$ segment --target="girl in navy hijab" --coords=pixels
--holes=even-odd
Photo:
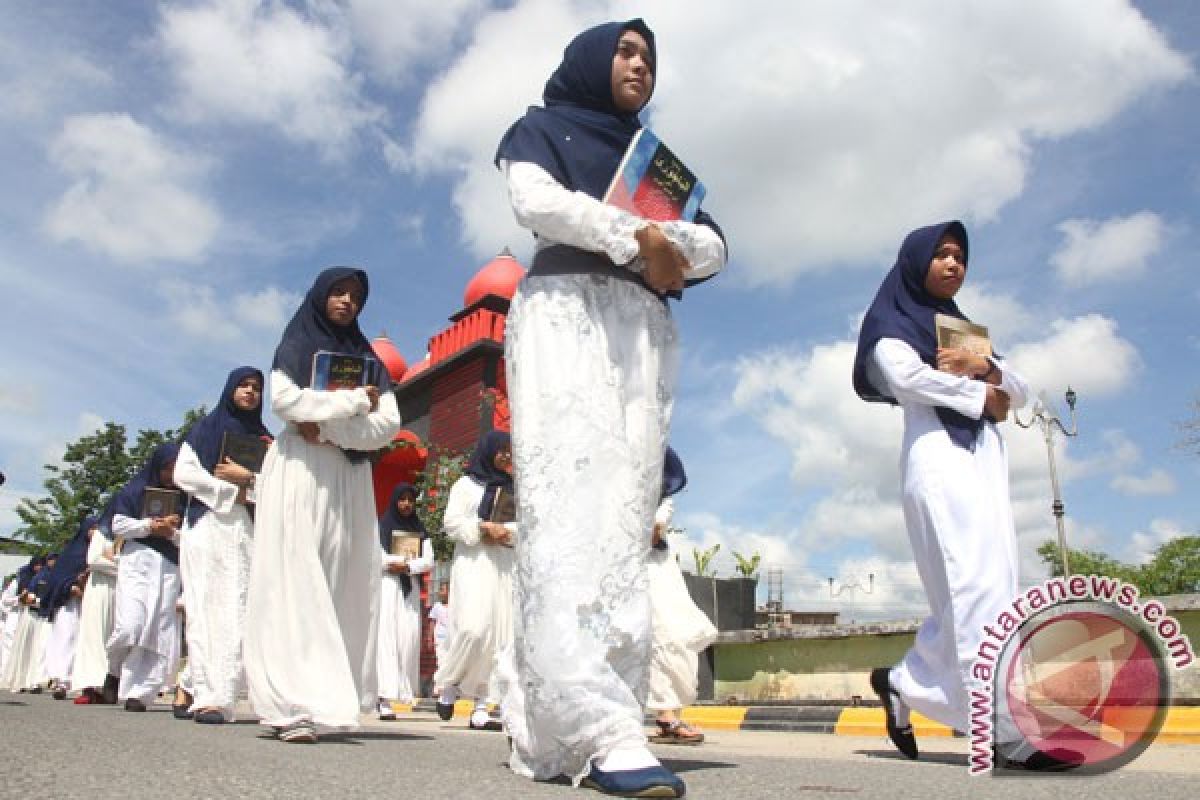
[[[257,716],[285,742],[316,742],[319,727],[332,730],[356,730],[360,712],[374,709],[377,699],[376,650],[381,562],[371,467],[366,455],[389,444],[402,424],[386,373],[378,370],[367,385],[327,390],[312,387],[313,356],[321,350],[373,359],[358,320],[370,291],[366,272],[350,267],[333,267],[319,274],[287,326],[277,347],[270,377],[270,399],[273,412],[287,424],[267,453],[257,484],[253,552],[246,613],[245,664],[250,699]]]
[[[48,628],[45,620],[36,614],[37,597],[34,593],[39,574],[46,568],[46,557],[38,555],[31,558],[29,562],[18,570],[15,586],[5,592],[8,615],[5,626],[5,631],[9,641],[0,678],[0,686],[11,691],[26,691],[35,687],[42,677],[35,668],[41,661],[41,654]]]
[[[114,627],[108,643],[109,672],[118,679],[117,698],[124,701],[126,711],[144,712],[162,688],[173,684],[179,655],[180,632],[176,607],[180,593],[178,533],[183,514],[142,518],[144,493],[149,489],[177,490],[173,476],[180,445],[167,443],[158,446],[140,471],[118,493],[112,506],[110,531],[125,542],[118,568],[118,578],[114,606]]]
[[[197,723],[218,724],[233,720],[236,701],[244,686],[242,646],[253,534],[252,502],[256,473],[228,458],[220,458],[225,439],[239,436],[268,443],[271,437],[262,420],[263,372],[249,365],[230,371],[214,410],[194,425],[182,445],[175,470],[175,482],[190,495],[186,526],[181,545],[181,576],[187,589],[185,626],[193,695],[179,688],[174,706],[186,706]]]
[[[607,791],[683,791],[682,782],[662,768],[646,747],[641,721],[652,622],[644,583],[646,539],[660,496],[663,459],[678,361],[678,334],[664,297],[717,272],[726,260],[725,244],[711,219],[701,212],[693,221],[652,222],[601,201],[656,85],[659,60],[656,37],[642,20],[600,24],[581,33],[565,48],[562,62],[544,86],[543,107],[530,109],[504,136],[496,152],[517,221],[535,235],[537,248],[530,271],[513,297],[506,333],[507,384],[512,408],[515,479],[521,493],[521,538],[517,545],[516,674],[506,685],[504,721],[515,742],[510,766],[518,773],[542,780],[566,773],[576,785],[586,777]]]
[[[89,515],[82,520],[74,537],[67,543],[49,574],[39,596],[39,614],[51,622],[52,626],[45,653],[45,671],[51,682],[54,699],[64,699],[69,689],[74,660],[76,639],[79,631],[79,616],[82,593],[82,580],[86,577],[87,565],[86,559],[89,542],[98,517]]]
[[[476,729],[493,727],[487,711],[488,701],[499,699],[493,696],[493,668],[499,655],[510,645],[513,622],[512,588],[514,559],[513,546],[517,539],[517,523],[505,517],[505,509],[511,506],[500,493],[513,493],[510,435],[503,431],[489,431],[479,440],[462,476],[451,486],[443,519],[443,529],[454,544],[449,600],[451,631],[433,683],[442,690],[436,706],[443,719],[449,719],[458,696],[472,697],[476,703],[468,725]]]
[[[420,576],[432,569],[435,560],[431,541],[417,513],[418,492],[412,484],[401,483],[394,487],[387,507],[378,524],[383,564],[382,569],[377,667],[379,680],[379,715],[381,719],[395,719],[392,702],[408,704],[413,702],[419,691],[419,673],[422,608]],[[415,552],[404,552],[393,544],[406,539],[416,542]]]
[[[864,400],[896,403],[903,409],[904,429],[901,459],[903,508],[909,539],[931,612],[918,632],[917,643],[896,667],[875,669],[870,680],[886,711],[888,736],[903,754],[915,759],[919,751],[908,720],[911,709],[959,730],[967,729],[969,672],[984,630],[1011,601],[1017,591],[1017,548],[1008,490],[1008,467],[1005,446],[994,420],[1003,420],[1010,407],[1022,407],[1029,392],[1025,383],[999,356],[981,356],[961,348],[937,348],[934,320],[937,313],[964,318],[954,299],[966,276],[969,252],[967,234],[961,222],[951,221],[914,230],[907,237],[863,321],[853,372],[854,388]],[[1003,743],[1010,732],[997,729],[997,741]]]

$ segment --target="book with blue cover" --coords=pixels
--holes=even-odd
[[[352,389],[370,385],[378,386],[379,362],[368,356],[339,353],[328,351],[317,351],[313,357],[313,366],[310,387],[319,390]]]
[[[648,128],[641,128],[634,136],[622,160],[604,197],[604,202],[617,206],[648,220],[659,221],[679,220],[693,221],[706,192],[705,186],[687,166]]]

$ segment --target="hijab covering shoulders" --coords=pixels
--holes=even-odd
[[[674,495],[683,490],[687,484],[687,478],[683,463],[678,455],[670,445],[665,450],[663,481],[661,499],[665,499]]]
[[[397,530],[418,534],[422,543],[428,538],[427,532],[416,511],[416,499],[419,493],[414,485],[403,482],[394,487],[387,509],[378,521],[380,543],[385,553],[391,551],[392,533]],[[412,494],[414,501],[414,512],[405,517],[399,513],[396,507],[398,501],[405,493]],[[408,596],[412,588],[412,576],[402,573],[397,575],[404,595]]]
[[[87,554],[89,543],[89,533],[98,521],[98,517],[89,514],[81,522],[74,537],[66,545],[48,574],[38,593],[39,601],[38,613],[47,619],[52,618],[55,612],[69,601],[71,588],[87,568]]]
[[[313,355],[322,350],[369,357],[378,360],[369,342],[360,329],[358,317],[346,326],[334,325],[326,315],[326,304],[330,290],[339,281],[348,277],[355,277],[363,287],[363,308],[370,290],[366,271],[352,267],[338,266],[328,268],[319,274],[285,329],[274,355],[272,369],[282,371],[300,388],[310,388]],[[385,369],[379,369],[378,386],[381,392],[390,388],[390,379]]]
[[[490,517],[498,488],[512,492],[514,486],[511,474],[497,468],[494,464],[494,457],[501,448],[512,445],[509,432],[494,430],[485,434],[478,442],[464,473],[479,485],[484,487],[484,494],[478,507],[478,518],[485,520]]]
[[[212,411],[194,425],[184,440],[193,450],[204,469],[210,473],[214,473],[222,447],[225,432],[255,436],[269,440],[271,435],[262,420],[262,402],[257,408],[250,410],[239,409],[234,400],[234,393],[242,381],[250,377],[257,377],[262,386],[264,379],[262,371],[252,366],[241,366],[230,372],[218,402]],[[188,524],[193,525],[211,509],[197,499],[191,498],[188,510]]]
[[[118,514],[134,519],[141,519],[142,495],[147,488],[175,489],[173,486],[165,486],[160,479],[161,470],[174,463],[178,455],[179,445],[170,441],[157,446],[141,469],[117,494],[102,523],[107,523],[107,529],[111,530],[112,517]]]
[[[969,263],[968,236],[964,225],[957,219],[913,230],[907,235],[900,248],[895,265],[885,277],[863,321],[858,340],[853,370],[853,383],[856,393],[867,402],[898,403],[886,386],[877,387],[868,380],[867,367],[875,346],[882,338],[894,338],[908,343],[925,363],[935,368],[937,344],[934,320],[937,313],[967,319],[952,299],[939,299],[929,294],[924,285],[930,264],[941,238],[948,234],[957,240],[964,252],[964,264]],[[955,445],[973,450],[975,440],[983,425],[983,419],[973,419],[948,408],[935,407],[936,414]]]
[[[37,572],[44,567],[46,560],[45,556],[33,556],[27,563],[18,570],[17,577],[17,590],[18,596],[29,589]]]

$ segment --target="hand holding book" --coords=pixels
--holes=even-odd
[[[684,273],[688,267],[686,260],[676,247],[672,244],[658,227],[651,223],[638,230],[635,236],[639,245],[639,255],[645,265],[643,277],[648,285],[657,292],[662,293],[681,290],[684,285]]]

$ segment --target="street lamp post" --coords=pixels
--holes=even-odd
[[[1064,397],[1070,411],[1071,425],[1069,430],[1045,400],[1043,395],[1034,403],[1031,420],[1023,423],[1018,414],[1014,411],[1014,421],[1023,428],[1030,428],[1036,423],[1040,426],[1046,443],[1053,494],[1052,511],[1056,520],[1057,532],[1064,577],[1070,576],[1064,519],[1065,509],[1062,501],[1054,453],[1053,441],[1056,429],[1067,437],[1075,437],[1078,433],[1075,415],[1076,393],[1068,386]]]

